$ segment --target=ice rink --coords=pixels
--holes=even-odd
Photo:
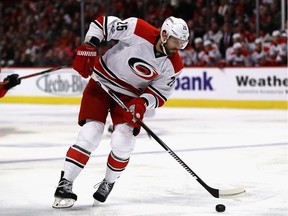
[[[211,216],[215,215],[248,216],[288,216],[288,121],[287,110],[254,110],[220,109],[159,108],[155,116],[145,120],[147,125],[203,180],[211,187],[225,189],[244,187],[248,193],[238,199],[217,199],[213,197],[154,140],[149,138],[143,129],[138,137],[135,150],[129,165],[121,177],[117,181],[106,203],[92,208],[93,200],[94,186],[104,178],[107,155],[110,150],[110,135],[106,128],[104,136],[99,148],[93,153],[88,164],[75,181],[73,190],[78,196],[78,200],[71,209],[56,210],[51,207],[54,200],[53,195],[59,179],[65,155],[69,146],[74,144],[79,128],[77,124],[78,105],[24,105],[0,104],[0,215],[7,216],[97,216]],[[227,207],[225,213],[217,213],[214,206],[221,203]]]

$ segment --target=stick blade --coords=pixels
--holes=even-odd
[[[246,190],[243,188],[234,188],[236,189],[220,190],[219,191],[219,198],[224,198],[228,199],[233,198],[237,198],[245,194],[243,193],[246,193]]]

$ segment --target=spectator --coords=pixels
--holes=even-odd
[[[209,40],[205,40],[204,43],[204,54],[200,62],[200,66],[218,66],[218,64],[221,58],[221,55],[218,48],[216,44],[211,44],[213,43]]]
[[[234,33],[232,37],[233,45],[236,43],[240,43],[241,44],[241,48],[242,52],[245,52],[245,55],[249,56],[249,52],[247,47],[250,46],[247,43],[242,40],[242,35],[241,37],[240,33]],[[234,52],[234,48],[233,46],[226,48],[225,56],[226,60],[228,59],[232,52]]]
[[[16,2],[15,0],[1,0],[2,7],[0,8],[1,20],[0,31],[1,43],[0,47],[1,53],[1,66],[51,66],[62,62],[63,60],[72,62],[72,55],[76,47],[75,40],[81,33],[81,27],[80,22],[81,18],[79,1],[75,0],[60,1],[58,0],[42,1],[20,0]],[[223,60],[226,60],[226,49],[230,48],[233,52],[232,44],[232,32],[239,33],[244,48],[252,54],[254,47],[249,48],[248,43],[253,45],[256,38],[256,20],[255,11],[256,5],[255,1],[247,0],[213,0],[209,2],[201,0],[161,1],[150,0],[146,1],[142,0],[138,1],[134,0],[120,0],[102,1],[85,0],[84,17],[85,21],[84,32],[89,28],[88,23],[95,18],[95,14],[100,15],[112,15],[124,18],[132,16],[143,18],[152,24],[159,28],[164,19],[168,16],[177,14],[186,20],[190,28],[190,36],[189,43],[194,51],[193,42],[197,37],[214,41],[218,46]],[[261,0],[259,13],[260,17],[260,36],[264,41],[268,41],[273,31],[280,28],[281,19],[280,0]],[[287,54],[284,48],[279,50],[277,57],[272,61],[274,65],[285,65]],[[104,52],[112,45],[108,43],[103,43],[100,48],[100,52]],[[64,44],[65,53],[54,54],[59,48],[59,43]],[[29,41],[30,48],[26,45],[26,41]],[[220,33],[224,34],[219,39]],[[172,4],[176,2],[180,4]],[[59,41],[58,45],[55,41]],[[48,59],[44,59],[47,55]]]
[[[249,57],[248,53],[243,50],[241,43],[237,42],[233,44],[233,52],[228,56],[226,61],[226,65],[231,66],[236,66],[240,67],[247,66],[251,66]]]
[[[263,42],[261,38],[257,38],[255,41],[255,47],[251,55],[251,59],[253,67],[254,66],[265,66],[269,65],[268,55],[269,47],[265,46],[263,46]]]
[[[220,4],[218,8],[218,14],[219,14],[223,17],[227,14],[228,8],[228,0],[220,0]]]
[[[32,40],[28,40],[26,43],[25,50],[25,52],[24,50],[27,59],[30,59],[31,62],[30,65],[26,65],[29,66],[33,66],[36,59],[36,53],[40,51],[39,50],[38,46],[34,45]]]
[[[223,33],[222,33],[221,29],[216,21],[216,20],[212,19],[214,20],[211,20],[210,29],[205,35],[204,33],[203,39],[205,40],[209,40],[213,41],[219,48],[221,38],[223,37]]]
[[[225,53],[228,47],[231,47],[233,44],[233,34],[232,30],[231,25],[230,23],[226,22],[223,27],[223,34],[221,39],[220,40],[219,46],[219,50],[221,54],[222,58],[225,58]]]
[[[272,41],[269,46],[269,57],[271,61],[272,65],[286,65],[287,63],[287,40],[286,42],[285,38],[281,37],[281,34],[279,30],[275,30],[272,34]]]
[[[178,51],[181,58],[183,62],[184,66],[192,66],[194,64],[193,60],[193,56],[195,52],[194,51],[191,45],[187,45],[189,46],[186,46],[186,48]]]
[[[189,43],[191,46],[194,40],[197,36],[197,32],[195,30],[195,21],[191,19],[190,19],[187,21],[187,25],[189,29]]]
[[[192,60],[195,66],[200,66],[201,60],[201,58],[202,60],[205,54],[204,51],[203,42],[202,38],[199,37],[194,40],[194,47],[192,56]]]

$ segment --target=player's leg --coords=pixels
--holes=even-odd
[[[144,115],[144,118],[153,118],[155,116],[156,112],[156,110],[154,109],[147,109]]]
[[[129,125],[123,121],[123,116],[125,111],[117,104],[114,102],[112,102],[111,111],[110,109],[111,118],[115,126],[113,132],[111,136],[111,151],[108,157],[106,170],[106,174],[104,180],[100,184],[97,190],[93,196],[95,200],[96,205],[98,200],[100,202],[105,202],[112,189],[117,178],[119,178],[122,173],[125,169],[129,161],[130,155],[134,149],[135,143],[135,137],[133,134],[133,128]],[[119,95],[125,104],[127,102],[132,98],[128,96],[120,95]]]
[[[135,144],[135,138],[133,135],[133,128],[126,123],[122,124],[117,124],[113,133],[111,137],[111,151],[108,157],[106,170],[106,174],[104,180],[100,184],[97,190],[93,196],[97,205],[97,201],[101,202],[105,202],[113,187],[115,182],[120,176],[125,169],[128,164],[130,156],[134,148]]]
[[[77,195],[73,193],[72,189],[74,181],[85,166],[90,158],[90,154],[97,148],[101,140],[104,129],[104,124],[100,122],[96,121],[89,121],[80,129],[78,137],[75,144],[70,147],[67,152],[64,164],[64,169],[61,173],[61,178],[59,182],[58,186],[54,194],[55,200],[52,207],[56,208],[71,207],[77,199]]]
[[[144,115],[144,118],[153,118],[155,116],[156,112],[156,110],[154,109],[147,109]],[[114,128],[112,123],[110,124],[109,124],[108,128],[108,132],[111,133],[113,132]]]
[[[76,143],[71,146],[70,147],[67,152],[64,164],[64,169],[61,173],[61,178],[59,182],[58,186],[54,194],[55,200],[52,206],[55,208],[64,208],[71,207],[77,199],[77,195],[73,193],[72,189],[74,181],[85,166],[90,158],[90,154],[97,148],[102,138],[103,133],[104,129],[104,124],[108,113],[109,107],[109,99],[106,94],[103,94],[103,90],[92,80],[93,82],[90,81],[85,90],[83,94],[79,116],[79,123],[82,127],[79,132]]]

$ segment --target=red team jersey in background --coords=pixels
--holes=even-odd
[[[2,86],[0,86],[0,98],[4,96],[5,95],[7,91],[4,87],[4,85]]]

